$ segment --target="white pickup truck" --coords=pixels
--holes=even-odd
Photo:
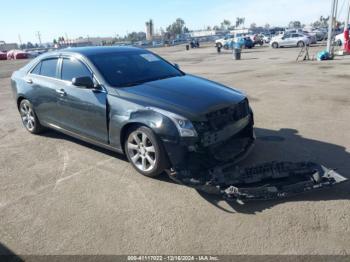
[[[232,34],[226,34],[224,38],[218,39],[215,41],[216,47],[220,47],[221,48],[226,46],[226,44],[227,44],[234,40],[235,36]]]

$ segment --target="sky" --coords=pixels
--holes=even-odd
[[[317,20],[321,15],[328,16],[331,8],[331,0],[198,0],[78,0],[60,0],[52,1],[38,0],[30,2],[21,0],[7,1],[1,2],[0,29],[0,41],[13,42],[19,42],[19,34],[23,42],[38,42],[37,32],[40,31],[42,42],[50,42],[55,38],[66,35],[71,39],[79,37],[107,36],[124,35],[133,31],[145,31],[145,22],[152,17],[156,29],[161,27],[165,28],[179,17],[185,20],[187,27],[193,30],[202,29],[208,26],[219,25],[224,18],[235,22],[236,17],[245,17],[247,27],[252,23],[263,26],[267,23],[274,26],[287,26],[290,21],[298,20],[305,24],[309,24]],[[344,21],[347,7],[347,0],[339,0],[340,21]]]

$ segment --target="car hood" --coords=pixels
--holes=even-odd
[[[183,76],[176,77],[149,82],[135,86],[117,89],[118,95],[124,98],[146,106],[156,107],[182,115],[192,120],[202,118],[204,114],[230,105],[237,104],[247,96],[236,90],[202,78],[189,75],[185,75]]]

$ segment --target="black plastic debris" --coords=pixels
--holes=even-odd
[[[204,173],[194,175],[189,171],[173,172],[169,172],[169,177],[181,184],[212,194],[220,194],[224,199],[242,202],[257,200],[269,200],[285,198],[298,194],[318,189],[330,187],[348,180],[333,170],[316,163],[310,162],[300,162],[296,163],[290,162],[268,162],[256,166],[241,168],[234,164],[229,164],[212,169]]]

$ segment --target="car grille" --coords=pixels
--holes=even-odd
[[[226,107],[222,109],[215,111],[206,114],[206,118],[208,119],[208,123],[211,128],[215,130],[218,130],[233,122],[235,122],[245,117],[249,114],[249,104],[247,99],[242,100],[238,105],[235,105],[230,107]]]

